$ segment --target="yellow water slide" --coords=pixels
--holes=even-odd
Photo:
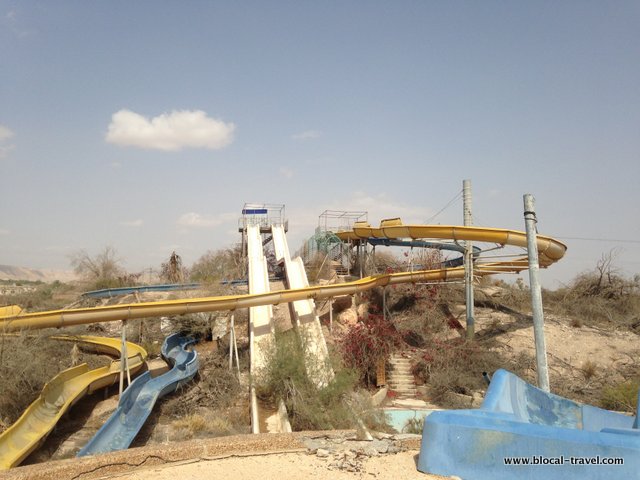
[[[121,367],[119,361],[112,361],[110,365],[91,370],[86,363],[64,370],[47,383],[39,397],[27,408],[16,422],[0,435],[0,470],[17,466],[34,450],[43,442],[61,417],[72,405],[85,395],[115,383],[119,376]],[[60,340],[76,341],[95,351],[119,357],[121,350],[121,339],[93,336],[55,337]],[[147,356],[145,349],[133,343],[127,342],[128,364],[133,374],[143,366]]]
[[[404,225],[399,218],[382,220],[380,227],[372,227],[366,222],[356,222],[351,230],[334,232],[342,241],[355,240],[363,240],[369,238],[377,238],[400,239],[406,238],[417,239],[440,239],[458,241],[473,241],[491,243],[503,246],[527,247],[527,237],[525,232],[513,230],[483,227],[440,225]],[[567,248],[565,244],[548,236],[536,235],[539,258],[540,267],[546,267],[560,260],[564,255]],[[528,259],[523,254],[523,257],[512,261],[494,262],[491,266],[503,266],[506,271],[518,272],[528,267]]]
[[[378,287],[403,283],[445,281],[464,278],[464,267],[449,268],[378,275],[340,284],[316,286],[254,294],[182,299],[100,307],[13,314],[0,316],[0,331],[14,331],[22,329],[58,328],[76,325],[120,320],[179,315],[200,312],[231,310],[266,305],[274,305],[308,299],[318,300],[343,295],[350,295]],[[352,231],[335,233],[342,239],[359,240],[373,236],[389,238],[430,238],[493,243],[504,246],[526,247],[526,233],[521,231],[479,227],[416,225],[403,225],[399,219],[383,221],[379,229],[357,222]],[[474,275],[486,275],[500,273],[519,272],[528,268],[527,255],[511,259],[479,264],[474,267]],[[566,251],[564,244],[550,237],[537,235],[540,266],[546,267],[561,259]]]

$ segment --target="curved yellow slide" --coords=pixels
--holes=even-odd
[[[117,382],[120,372],[120,361],[113,361],[110,365],[91,370],[86,363],[63,371],[46,384],[40,396],[27,408],[16,422],[0,435],[0,470],[17,466],[34,450],[43,442],[61,417],[72,405],[85,395]],[[121,355],[121,339],[92,336],[78,336],[76,337],[55,337],[59,339],[80,342],[97,351],[115,356]],[[147,356],[145,349],[133,343],[127,342],[128,362],[132,373],[138,370],[143,366]]]
[[[419,239],[445,239],[457,241],[476,241],[522,247],[527,247],[527,237],[525,232],[505,229],[465,226],[437,225],[403,225],[399,218],[383,220],[378,228],[370,226],[367,222],[356,222],[352,230],[334,232],[342,240],[360,240],[368,238],[377,238],[400,239],[404,238]],[[540,267],[545,267],[561,259],[564,255],[567,248],[565,244],[548,236],[536,235]],[[496,262],[496,263],[508,265],[514,262]],[[525,268],[528,264],[527,256],[523,256],[521,260],[527,261]]]
[[[372,276],[347,283],[317,286],[263,293],[173,300],[109,306],[0,316],[0,331],[14,331],[22,329],[58,328],[76,325],[121,320],[178,315],[200,312],[231,310],[266,305],[274,305],[306,299],[324,299],[336,296],[355,294],[376,287],[404,283],[442,281],[464,278],[464,266],[440,269],[397,273]],[[342,238],[361,239],[375,235],[390,238],[430,238],[479,241],[522,247],[526,246],[526,233],[520,231],[479,227],[414,225],[403,225],[399,219],[383,221],[380,228],[374,228],[366,224],[355,223],[353,231],[335,233]],[[511,260],[479,264],[474,267],[474,275],[488,275],[498,273],[519,272],[528,268],[528,259],[525,255]],[[537,235],[540,266],[546,267],[562,258],[567,249],[564,244],[550,237]]]

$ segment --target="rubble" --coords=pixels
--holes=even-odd
[[[360,440],[351,432],[338,432],[331,435],[304,437],[300,440],[307,449],[308,453],[327,461],[328,469],[343,470],[349,472],[362,472],[362,465],[364,460],[369,457],[376,457],[382,455],[396,454],[407,449],[410,443],[419,444],[421,436],[410,434],[397,434],[393,435],[380,432],[372,432],[374,439],[369,441]]]

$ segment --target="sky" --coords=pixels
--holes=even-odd
[[[93,255],[112,245],[130,272],[158,266],[175,250],[188,266],[207,251],[239,242],[237,222],[245,201],[285,204],[292,252],[313,233],[323,210],[366,210],[371,224],[399,215],[405,223],[463,224],[461,200],[435,215],[461,192],[463,179],[472,181],[474,224],[524,230],[523,193],[535,195],[539,232],[560,238],[569,246],[565,259],[541,273],[544,286],[566,285],[577,273],[592,269],[602,254],[615,249],[619,270],[630,277],[640,272],[640,27],[639,1],[540,1],[536,2],[470,1],[275,1],[271,2],[173,1],[0,1],[0,264],[37,268],[70,269],[69,256],[82,248]]]

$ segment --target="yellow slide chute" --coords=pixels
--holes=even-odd
[[[0,470],[11,468],[18,465],[44,441],[64,413],[83,396],[115,383],[119,377],[121,369],[120,361],[113,361],[109,365],[91,370],[86,363],[62,371],[45,385],[39,397],[26,409],[18,420],[0,435]],[[77,336],[75,337],[54,337],[59,340],[66,340],[79,342],[96,351],[114,356],[120,356],[122,343],[120,339],[91,336]],[[127,341],[128,363],[131,373],[135,373],[143,366],[147,356],[146,350],[140,346]]]
[[[355,294],[379,286],[416,282],[444,281],[464,278],[464,267],[454,267],[430,270],[377,275],[346,283],[277,291],[265,293],[182,299],[153,302],[31,313],[19,313],[0,316],[0,331],[13,331],[24,329],[56,328],[109,321],[180,315],[192,313],[239,309],[265,305],[273,305],[307,299],[324,299],[336,296]],[[526,247],[526,233],[521,231],[479,227],[428,225],[403,225],[399,219],[382,221],[380,228],[372,227],[365,223],[357,222],[351,231],[335,233],[342,240],[360,240],[371,237],[383,238],[446,239],[457,241],[470,240],[522,247]],[[474,274],[481,275],[522,271],[528,267],[528,258],[524,255],[515,259],[478,264],[474,268]],[[537,235],[540,266],[546,267],[562,258],[566,251],[564,244],[550,237]]]

